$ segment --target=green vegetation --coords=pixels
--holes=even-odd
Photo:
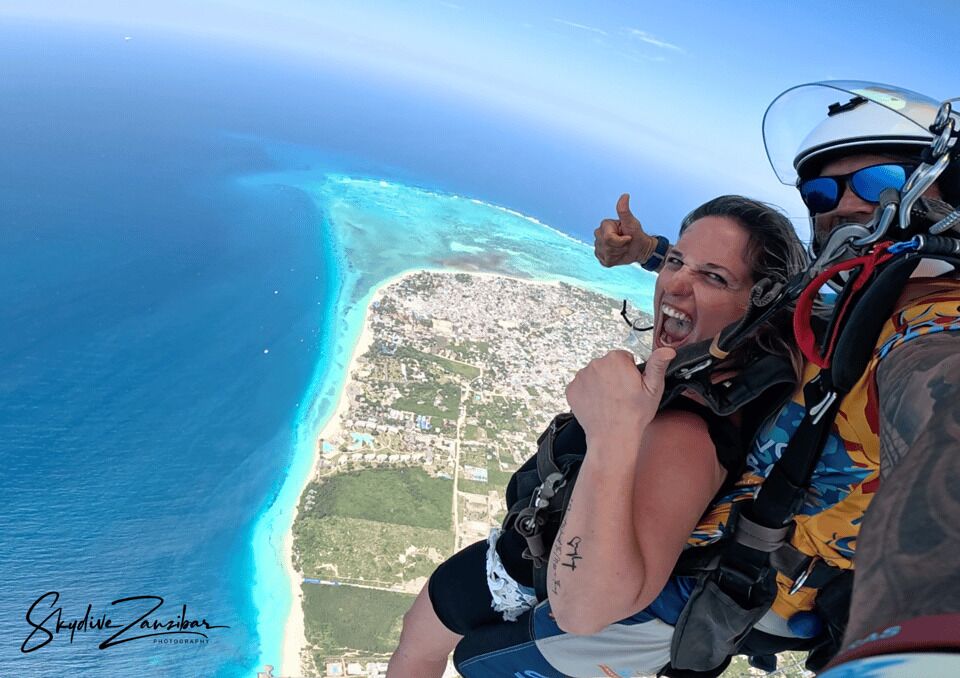
[[[403,362],[415,361],[437,365],[448,372],[462,376],[469,380],[476,378],[481,374],[481,370],[475,366],[454,361],[432,354],[423,352],[408,346],[400,346],[396,352],[395,357]]]
[[[487,461],[488,479],[488,490],[495,489],[503,499],[506,495],[506,489],[514,470],[504,471],[500,469],[500,464],[496,454],[494,454],[492,459]],[[491,518],[495,522],[501,524],[506,515],[506,511],[499,511]],[[514,468],[512,464],[507,468]],[[535,453],[531,449],[531,454]]]
[[[462,446],[460,456],[461,474],[458,485],[458,489],[463,492],[486,495],[490,490],[495,490],[503,494],[505,487],[496,485],[486,482],[468,479],[465,475],[465,466],[487,469],[488,477],[490,464],[497,465],[494,450],[484,447]],[[488,456],[494,457],[488,461]]]
[[[328,656],[350,650],[359,650],[364,653],[390,654],[396,647],[402,622],[402,616],[411,605],[414,596],[397,593],[342,586],[308,585],[303,585],[303,602],[306,636],[317,665],[322,667],[324,659]]]
[[[463,439],[470,441],[481,441],[486,439],[486,433],[484,429],[472,424],[465,424],[463,431]]]
[[[456,384],[448,383],[426,383],[418,382],[414,383],[397,384],[402,395],[391,405],[396,409],[434,417],[444,418],[454,420],[458,418],[461,390]]]
[[[328,578],[356,581],[361,580],[376,586],[390,586],[430,575],[436,567],[451,552],[453,538],[450,530],[427,529],[338,516],[327,516],[322,518],[299,519],[294,544],[301,569],[305,577]],[[443,510],[449,519],[450,505]]]
[[[489,453],[488,448],[462,445],[460,453],[460,462],[462,466],[468,465],[480,468],[486,467],[487,463],[487,456]]]
[[[491,490],[498,489],[502,492],[503,488],[498,488],[487,483],[478,481],[468,480],[464,479],[461,475],[458,485],[458,489],[463,492],[469,493],[486,495]]]
[[[495,459],[488,462],[488,484],[491,488],[495,488],[503,494],[510,479],[514,471],[501,471],[498,463]]]
[[[526,420],[530,415],[529,409],[524,401],[514,398],[508,398],[501,396],[494,396],[484,403],[469,403],[467,412],[474,415],[483,427],[488,427],[493,430],[489,437],[497,438],[496,431],[526,431],[530,428]]]
[[[448,347],[450,351],[457,355],[459,359],[468,362],[481,361],[488,362],[490,355],[490,347],[489,342],[464,340],[458,343],[453,344]]]
[[[447,479],[429,477],[421,468],[371,469],[342,474],[308,485],[293,530],[296,561],[304,576],[331,577],[372,580],[389,585],[429,575],[441,559],[449,554],[452,545],[451,522],[452,483]],[[336,568],[323,567],[332,563]]]
[[[452,529],[450,511],[452,496],[452,483],[448,480],[430,477],[422,468],[401,469],[373,469],[334,476],[308,486],[305,498],[313,492],[315,499],[309,509],[305,501],[300,505],[300,517],[317,519],[332,515],[448,531]]]
[[[441,435],[447,438],[455,438],[457,428],[456,421],[435,418],[431,422],[431,428],[428,430],[420,432],[425,435]]]

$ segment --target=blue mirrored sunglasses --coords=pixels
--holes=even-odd
[[[828,212],[837,207],[847,185],[861,200],[878,204],[881,192],[889,187],[900,191],[915,168],[912,164],[888,163],[866,167],[844,175],[822,176],[800,181],[798,186],[802,199],[813,215]]]

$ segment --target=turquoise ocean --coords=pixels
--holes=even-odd
[[[0,510],[0,673],[23,676],[252,676],[262,664],[279,664],[283,628],[292,602],[280,548],[315,450],[316,433],[333,410],[370,296],[385,281],[411,270],[488,271],[580,285],[650,310],[654,277],[636,268],[603,269],[593,259],[592,230],[622,191],[640,185],[652,196],[674,195],[671,178],[639,157],[626,159],[536,124],[337,64],[323,66],[144,30],[125,42],[124,33],[105,28],[13,23],[0,27],[0,98],[5,104],[0,163]],[[141,615],[158,624],[207,621],[206,638],[185,633],[154,635],[138,626],[101,649],[114,630]],[[677,194],[674,201],[650,201],[646,212],[655,223],[677,223],[691,197]]]

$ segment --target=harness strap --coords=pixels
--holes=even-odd
[[[831,371],[833,382],[842,389],[849,391],[861,377],[873,355],[872,349],[883,326],[894,311],[896,303],[907,281],[923,257],[913,253],[901,255],[887,264],[871,283],[851,311],[833,355]]]
[[[791,589],[792,594],[802,587],[819,589],[848,570],[833,566],[818,557],[807,555],[789,543],[783,543],[770,557],[770,565],[794,583]]]
[[[740,515],[735,536],[736,541],[752,549],[769,553],[776,551],[781,547],[792,530],[791,526],[775,528],[770,528],[752,520],[745,515]]]
[[[569,466],[563,468],[558,464],[554,449],[557,436],[562,429],[574,419],[572,413],[563,413],[555,417],[548,427],[538,439],[538,447],[535,459],[538,477],[542,481],[534,489],[528,500],[519,500],[512,506],[504,522],[505,527],[512,526],[525,540],[527,545],[522,557],[533,561],[535,579],[538,572],[545,567],[549,547],[544,532],[551,512],[565,509],[567,495],[559,493],[567,485]]]
[[[574,417],[571,413],[563,413],[555,417],[538,441],[538,447],[536,455],[537,470],[540,478],[545,479],[555,473],[561,473],[561,469],[557,463],[553,452],[555,439],[559,430]]]
[[[720,416],[727,416],[741,409],[747,404],[761,397],[765,398],[765,402],[780,402],[789,399],[796,387],[796,379],[793,367],[788,360],[780,356],[764,354],[752,363],[749,368],[741,371],[736,375],[717,383],[712,382],[710,370],[705,370],[686,377],[677,377],[666,382],[664,395],[661,399],[660,409],[666,408],[687,390],[694,391],[702,397],[711,411]]]
[[[842,392],[831,384],[829,371],[823,370],[804,387],[805,415],[784,451],[761,486],[750,510],[751,517],[770,527],[781,527],[787,524],[800,509],[803,503],[812,474],[845,392]]]
[[[820,589],[848,570],[836,567],[818,557],[807,555],[789,543],[784,542],[771,552],[768,565],[792,581],[797,590],[802,586],[816,589]],[[720,553],[726,544],[715,543],[707,546],[686,548],[681,554],[673,571],[675,576],[695,577],[703,573],[716,570],[719,564]]]
[[[720,553],[724,545],[721,541],[704,546],[687,547],[682,551],[672,572],[676,576],[695,577],[702,573],[714,570],[718,565]]]

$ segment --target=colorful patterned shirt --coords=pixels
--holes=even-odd
[[[814,471],[805,502],[796,517],[791,544],[807,555],[815,556],[838,568],[852,569],[857,537],[864,514],[879,484],[880,474],[879,445],[879,416],[876,374],[880,362],[898,347],[919,337],[939,332],[960,330],[960,284],[955,280],[931,279],[910,283],[911,301],[893,315],[884,325],[865,372],[843,400],[821,457]],[[703,517],[688,541],[690,547],[716,542],[724,533],[733,503],[753,497],[785,449],[804,415],[803,387],[797,389],[792,399],[762,426],[746,460],[746,469],[730,493],[714,504]],[[789,595],[790,579],[778,575],[779,594],[772,609],[786,619],[798,611],[811,609],[817,592],[803,587],[794,595]],[[819,368],[808,363],[801,380],[804,385],[818,374]]]

